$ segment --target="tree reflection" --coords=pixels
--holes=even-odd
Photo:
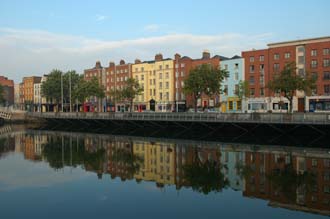
[[[195,147],[195,154],[191,164],[188,164],[183,167],[184,173],[184,178],[187,183],[191,186],[193,190],[205,194],[212,192],[221,192],[223,188],[225,188],[229,185],[229,181],[225,178],[223,172],[222,174],[222,169],[226,167],[220,163],[219,159],[213,160],[208,158],[202,161],[202,157],[198,155],[198,151]],[[220,152],[217,152],[217,157],[220,157]]]
[[[43,150],[42,152],[43,156],[48,162],[50,166],[55,169],[60,169],[66,166],[70,166],[75,167],[82,164],[85,169],[94,171],[98,172],[103,169],[103,164],[105,160],[105,152],[104,148],[96,148],[96,150],[90,151],[85,148],[84,142],[77,140],[70,143],[70,139],[61,137],[50,137],[47,143],[43,145]]]
[[[288,202],[295,203],[298,199],[298,194],[300,197],[304,197],[305,194],[311,191],[314,185],[316,185],[316,177],[314,173],[307,171],[297,171],[294,167],[292,163],[284,165],[284,168],[278,169],[273,169],[271,173],[267,176],[273,186],[275,191],[280,192],[284,195]]]

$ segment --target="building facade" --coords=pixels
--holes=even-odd
[[[225,91],[221,94],[220,98],[221,106],[221,112],[241,112],[246,110],[245,103],[245,101],[239,98],[237,95],[238,90],[240,81],[244,81],[245,80],[244,69],[244,61],[243,57],[235,56],[230,59],[225,60],[221,61],[221,68],[227,70],[229,73],[229,75],[222,84],[222,89]]]
[[[3,94],[5,102],[4,103],[3,102],[4,106],[9,106],[14,104],[14,81],[7,78],[8,77],[0,76],[0,85],[2,85],[3,89]]]
[[[175,107],[174,96],[174,60],[170,59],[164,59],[161,53],[155,56],[155,60],[142,62],[140,60],[136,60],[132,67],[132,78],[135,78],[139,83],[143,90],[142,94],[138,96],[134,99],[134,111],[141,111],[148,110],[162,112],[169,112],[173,111]]]
[[[32,111],[34,107],[34,96],[35,94],[34,85],[40,83],[42,78],[40,77],[34,76],[30,76],[32,77],[24,77],[23,80],[23,84],[24,108],[28,111]]]
[[[202,58],[198,59],[193,59],[187,56],[183,56],[182,58],[180,54],[175,54],[174,60],[175,62],[175,67],[174,71],[175,75],[175,83],[174,98],[176,107],[176,111],[184,111],[188,108],[193,108],[194,105],[192,97],[184,94],[183,90],[184,84],[184,80],[188,77],[191,70],[203,64],[208,64],[215,68],[219,68],[220,61],[228,58],[221,56],[217,55],[212,58],[209,51],[203,51]],[[196,101],[199,108],[205,108],[214,107],[220,104],[219,96],[215,97],[202,96],[202,98]]]
[[[297,74],[303,77],[310,73],[312,77],[317,78],[317,89],[313,91],[311,96],[308,96],[302,92],[297,91],[293,103],[293,111],[303,112],[306,111],[317,112],[330,110],[330,37],[307,39],[292,41],[268,44],[268,49],[247,51],[241,53],[245,62],[245,78],[249,81],[250,89],[250,96],[248,104],[250,111],[259,111],[264,112],[268,111],[277,112],[286,111],[289,105],[288,100],[280,95],[270,91],[267,87],[267,83],[272,80],[275,74],[280,72],[284,68],[285,64],[292,62],[296,63],[297,69]]]

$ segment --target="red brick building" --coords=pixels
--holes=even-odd
[[[99,110],[104,111],[119,111],[125,108],[125,103],[116,103],[113,97],[111,97],[110,92],[113,91],[118,90],[123,88],[126,80],[131,76],[131,64],[127,63],[123,60],[121,60],[118,66],[114,62],[110,62],[108,67],[102,67],[101,62],[97,61],[94,68],[84,70],[84,76],[85,80],[90,80],[94,77],[98,78],[99,82],[104,88],[107,97],[103,99],[101,105],[97,99],[98,98],[90,98],[84,105],[84,111],[93,111],[97,110],[98,106],[100,105],[101,109]]]
[[[317,89],[313,91],[312,96],[308,97],[302,92],[297,92],[294,99],[293,110],[301,112],[308,111],[330,111],[330,37],[307,39],[268,44],[268,49],[247,51],[241,53],[245,63],[245,78],[250,82],[250,88],[249,111],[277,111],[286,110],[288,106],[288,100],[278,94],[275,94],[267,89],[267,83],[273,79],[274,74],[281,71],[284,67],[286,63],[295,62],[297,66],[297,74],[304,76],[311,73],[313,77],[317,77]]]
[[[220,61],[228,58],[217,55],[212,58],[208,51],[204,51],[201,59],[193,59],[187,56],[183,56],[182,58],[180,54],[175,54],[174,60],[175,62],[175,72],[174,70],[175,78],[175,83],[174,90],[176,104],[178,111],[184,111],[186,107],[193,108],[193,101],[192,97],[187,96],[183,92],[184,81],[188,76],[191,70],[196,67],[203,64],[209,64],[215,68],[219,68],[220,64]],[[216,106],[219,102],[219,97],[215,97],[209,98],[210,97],[203,96],[198,102],[198,107],[212,107]]]
[[[2,85],[4,92],[3,94],[5,101],[4,105],[13,105],[14,103],[14,82],[13,80],[9,80],[7,77],[1,76],[0,77],[0,85]]]

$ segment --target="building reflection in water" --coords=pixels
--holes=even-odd
[[[177,190],[184,188],[191,188],[195,191],[205,194],[212,192],[220,192],[224,189],[230,188],[236,191],[241,191],[243,196],[268,200],[270,206],[330,215],[330,156],[329,149],[318,149],[272,146],[236,145],[217,143],[204,143],[175,140],[160,140],[143,138],[100,135],[81,133],[73,134],[62,132],[27,131],[13,134],[0,139],[0,158],[12,152],[24,154],[24,158],[35,162],[47,162],[53,169],[60,169],[67,166],[84,168],[86,171],[95,172],[99,178],[106,174],[110,175],[112,179],[119,177],[122,181],[130,180],[155,182],[155,186],[161,189],[168,185],[175,185]]]

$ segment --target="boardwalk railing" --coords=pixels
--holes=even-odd
[[[319,114],[313,113],[296,113],[292,114],[276,113],[250,113],[252,114],[244,113],[148,113],[99,113],[91,112],[85,113],[81,112],[77,113],[56,112],[58,113],[49,112],[47,113],[28,113],[29,116],[33,117],[49,119],[73,119],[96,120],[120,120],[143,121],[161,121],[184,122],[205,122],[228,123],[260,123],[283,124],[323,124],[330,125],[330,113]]]

